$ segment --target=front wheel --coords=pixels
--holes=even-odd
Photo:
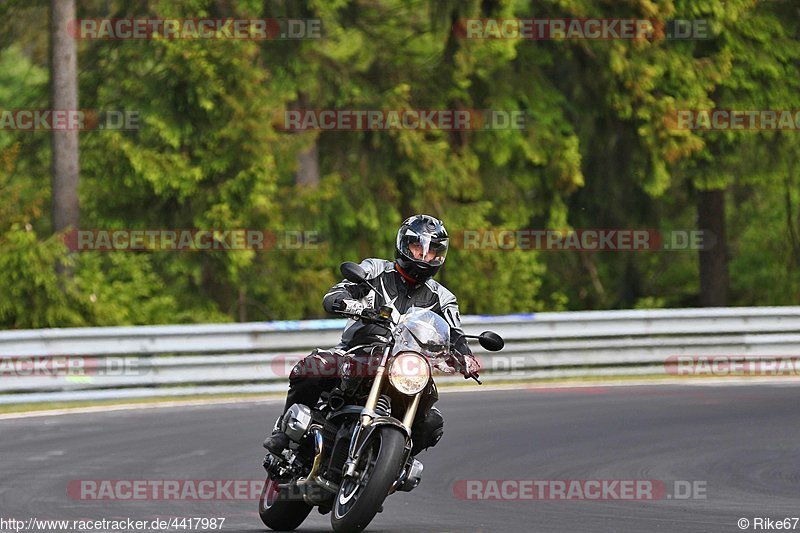
[[[290,499],[280,493],[277,482],[267,477],[259,502],[259,514],[264,524],[272,530],[281,531],[291,531],[301,525],[313,508],[302,500]]]
[[[405,446],[405,437],[398,429],[391,427],[384,427],[374,432],[361,452],[354,476],[343,479],[331,515],[331,524],[336,533],[356,533],[362,531],[376,515],[401,469]]]

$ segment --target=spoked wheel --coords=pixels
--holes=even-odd
[[[356,533],[362,531],[376,515],[388,493],[402,466],[405,444],[405,437],[398,429],[391,427],[383,427],[375,432],[363,449],[356,467],[356,475],[343,479],[333,507],[331,522],[333,529],[338,533]]]
[[[259,502],[259,514],[264,524],[272,530],[283,531],[292,531],[302,524],[313,508],[304,501],[296,499],[288,499],[285,495],[281,495],[277,482],[267,477]]]

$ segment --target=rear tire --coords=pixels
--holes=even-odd
[[[286,499],[280,495],[277,482],[267,477],[259,502],[259,514],[264,524],[272,530],[281,531],[292,531],[301,525],[313,508],[302,500],[292,499]]]
[[[331,525],[336,533],[357,533],[365,529],[380,509],[400,471],[404,457],[405,437],[397,428],[386,426],[376,431],[364,447],[360,457],[358,467],[362,474],[357,478],[347,478],[343,479],[331,512]]]

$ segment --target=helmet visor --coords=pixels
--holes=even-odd
[[[439,238],[425,233],[419,234],[408,227],[398,235],[397,247],[403,255],[412,260],[432,265],[433,266],[439,266],[444,263],[448,248],[448,238]]]

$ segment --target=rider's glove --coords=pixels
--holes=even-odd
[[[476,357],[471,354],[465,354],[456,353],[449,361],[450,366],[455,370],[461,373],[467,380],[473,376],[477,377],[481,367],[480,363]]]
[[[375,320],[380,317],[379,311],[371,307],[366,307],[361,311],[360,315],[362,318]]]
[[[453,349],[462,356],[457,359],[460,372],[467,378],[477,374],[481,367],[480,363],[473,355],[466,338],[461,330],[457,328],[451,328],[451,338],[453,338]],[[460,360],[463,356],[464,365],[462,365]]]
[[[464,357],[466,364],[466,373],[468,376],[475,375],[481,370],[481,365],[477,358],[470,354]]]
[[[368,308],[363,303],[357,300],[348,299],[344,299],[333,304],[336,311],[343,312],[348,314],[357,315],[361,315],[365,308]]]
[[[452,364],[446,360],[440,360],[433,362],[433,368],[447,374],[453,374],[456,370]]]

